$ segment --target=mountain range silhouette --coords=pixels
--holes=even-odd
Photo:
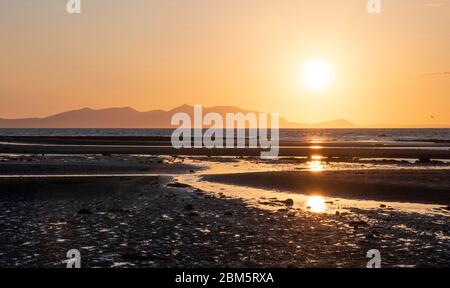
[[[0,119],[0,128],[174,128],[171,124],[171,119],[174,114],[179,112],[183,112],[193,116],[194,107],[189,105],[183,105],[167,111],[161,110],[154,110],[143,112],[138,111],[130,107],[96,109],[86,108],[59,113],[51,116],[40,118],[4,119]],[[292,122],[280,117],[280,128],[356,128],[354,124],[344,119],[340,119],[327,122],[313,124]],[[225,118],[225,113],[247,113],[251,112],[258,113],[258,111],[247,110],[231,106],[215,106],[213,107],[203,107],[203,114],[213,112],[221,114]]]

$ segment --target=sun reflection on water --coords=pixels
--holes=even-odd
[[[308,169],[313,172],[320,172],[324,170],[321,159],[324,158],[321,156],[311,156],[311,160],[313,161],[308,162]]]
[[[316,150],[323,149],[323,146],[317,145],[313,145],[308,148]]]
[[[306,206],[311,212],[320,213],[324,212],[326,209],[326,205],[324,197],[320,196],[310,196],[306,203]]]

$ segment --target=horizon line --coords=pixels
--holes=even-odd
[[[304,125],[316,125],[325,124],[329,122],[342,121],[346,121],[355,127],[330,127],[332,128],[314,127],[286,128],[280,127],[280,129],[450,129],[450,123],[426,124],[362,124],[364,125],[356,124],[350,120],[343,118],[329,120],[325,120],[318,122],[303,122],[291,121],[284,118],[288,123]],[[86,106],[79,108],[75,108],[55,113],[45,116],[26,117],[14,118],[4,118],[0,117],[0,120],[12,121],[21,120],[34,120],[32,119],[40,120],[66,113],[86,110],[97,111],[119,109],[130,109],[138,113],[146,113],[156,111],[169,112],[178,108],[187,106],[192,108],[196,105],[201,105],[199,104],[181,104],[169,109],[157,108],[149,110],[139,110],[131,106],[120,106],[97,108],[93,108]],[[135,128],[131,127],[127,128],[119,128],[115,127],[105,128],[99,127],[85,128],[81,127],[77,128],[72,127],[64,128],[65,127],[58,128],[46,127],[40,128],[29,128],[25,127],[17,128],[6,128],[0,127],[0,129],[171,129],[166,127],[154,128]],[[234,108],[246,111],[263,113],[263,112],[233,105],[218,105],[210,106],[202,105],[203,107],[208,109],[215,108]],[[281,113],[279,117],[282,117]]]

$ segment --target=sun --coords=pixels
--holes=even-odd
[[[314,60],[309,60],[304,63],[301,73],[300,78],[301,84],[311,91],[316,92],[323,90],[329,86],[332,80],[333,76],[333,70],[331,66],[325,61],[320,59],[312,59]]]

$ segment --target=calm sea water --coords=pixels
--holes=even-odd
[[[450,129],[280,129],[280,140],[286,140],[309,141],[335,142],[358,141],[356,142],[373,141],[381,142],[394,141],[425,141],[433,140],[450,141]],[[173,129],[0,129],[0,136],[165,136],[169,137],[172,133]]]

